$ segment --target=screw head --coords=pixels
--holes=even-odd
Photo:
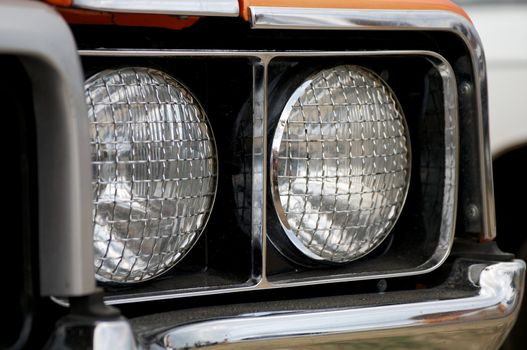
[[[474,220],[478,218],[480,212],[478,206],[474,204],[469,204],[466,211],[466,214],[469,219]]]
[[[466,82],[465,82],[460,85],[460,93],[465,96],[470,94],[472,91],[472,85],[470,83]]]
[[[380,293],[382,293],[386,291],[387,287],[387,283],[386,279],[382,279],[377,282],[377,288]]]

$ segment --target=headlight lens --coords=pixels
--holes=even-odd
[[[186,87],[165,73],[151,69],[135,67],[103,71],[89,78],[85,84],[86,97],[89,108],[89,129],[91,140],[93,176],[93,205],[95,264],[97,280],[122,283],[143,281],[154,277],[164,272],[175,264],[188,252],[199,237],[208,219],[216,192],[217,164],[215,144],[206,116],[202,108]]]
[[[272,143],[271,166],[272,171],[271,180],[273,201],[282,226],[290,242],[306,256],[312,259],[340,263],[345,263],[364,256],[380,244],[389,233],[401,211],[408,190],[410,158],[408,130],[401,110],[395,96],[385,83],[375,73],[357,66],[343,65],[321,71],[307,79],[293,94],[287,103],[279,119]]]

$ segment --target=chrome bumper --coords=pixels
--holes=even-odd
[[[425,290],[368,295],[308,300],[297,300],[284,303],[234,306],[230,308],[189,310],[150,316],[131,320],[140,344],[146,348],[155,349],[184,349],[205,347],[220,348],[341,349],[387,348],[394,349],[426,348],[433,349],[497,349],[513,325],[519,309],[524,285],[525,263],[519,260],[491,264],[462,261],[456,264],[450,278],[441,286]],[[335,302],[348,303],[348,306],[335,306]],[[311,306],[298,307],[298,303]],[[325,303],[329,306],[316,309]],[[294,309],[287,310],[287,305]]]

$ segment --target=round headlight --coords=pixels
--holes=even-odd
[[[408,130],[400,107],[392,91],[375,73],[361,67],[349,65],[343,65],[317,72],[301,84],[291,96],[280,116],[272,142],[271,163],[271,184],[273,200],[278,217],[288,239],[303,255],[315,260],[342,263],[348,262],[364,256],[380,244],[388,235],[402,209],[409,183],[410,152]]]
[[[165,73],[153,69],[134,67],[99,72],[86,81],[85,89],[89,113],[89,131],[91,136],[94,240],[96,279],[120,283],[145,281],[164,272],[182,259],[198,239],[206,224],[213,204],[217,181],[217,164],[215,144],[204,110],[186,87]]]

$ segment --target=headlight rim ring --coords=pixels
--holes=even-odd
[[[272,211],[271,221],[276,221],[268,234],[271,244],[287,259],[294,263],[308,268],[319,267],[334,267],[343,266],[367,256],[371,256],[389,237],[393,237],[392,232],[402,213],[410,190],[412,166],[411,135],[403,108],[397,96],[388,83],[377,73],[363,63],[345,62],[343,59],[310,67],[302,64],[291,69],[296,72],[287,76],[288,72],[283,73],[284,76],[275,78],[270,84],[270,109],[274,107],[273,98],[285,93],[290,97],[278,103],[279,107],[268,113],[269,117],[268,139],[269,165],[268,179],[269,183],[268,191],[271,197],[267,209]],[[335,261],[326,259],[316,254],[303,244],[297,236],[288,228],[289,224],[286,214],[281,202],[278,188],[277,167],[275,160],[278,156],[281,141],[284,132],[285,122],[290,114],[293,105],[304,92],[306,87],[310,85],[316,76],[325,71],[338,68],[344,66],[348,66],[371,75],[383,85],[387,93],[393,100],[405,132],[407,157],[405,183],[399,208],[382,238],[364,254],[345,261]],[[301,78],[288,80],[295,74]],[[276,90],[282,91],[276,94]]]
[[[106,75],[124,70],[130,69],[137,73],[138,71],[150,75],[152,72],[160,75],[169,82],[172,81],[176,84],[171,87],[177,89],[179,93],[183,93],[191,97],[193,102],[192,104],[198,109],[200,121],[206,125],[207,131],[209,139],[206,141],[211,143],[211,157],[213,161],[213,166],[211,169],[214,173],[212,183],[213,192],[209,199],[210,203],[207,210],[200,229],[191,240],[189,244],[179,256],[168,263],[162,262],[156,267],[152,269],[152,273],[143,273],[141,278],[137,279],[129,279],[130,275],[122,280],[107,278],[99,274],[95,258],[94,261],[94,275],[97,281],[108,286],[115,286],[136,285],[156,279],[164,275],[170,271],[190,253],[201,238],[207,227],[213,211],[218,191],[218,183],[220,174],[219,169],[219,155],[215,135],[208,116],[205,109],[196,95],[187,85],[174,75],[173,71],[167,72],[167,71],[145,65],[136,65],[124,66],[121,65],[117,66],[108,66],[90,73],[84,82],[86,99],[88,97],[86,88],[90,82],[93,82]],[[94,199],[92,199],[92,211],[95,207]],[[95,175],[92,175],[92,181],[97,180]],[[175,237],[179,234],[177,232],[170,236]],[[173,250],[174,253],[179,250]]]

